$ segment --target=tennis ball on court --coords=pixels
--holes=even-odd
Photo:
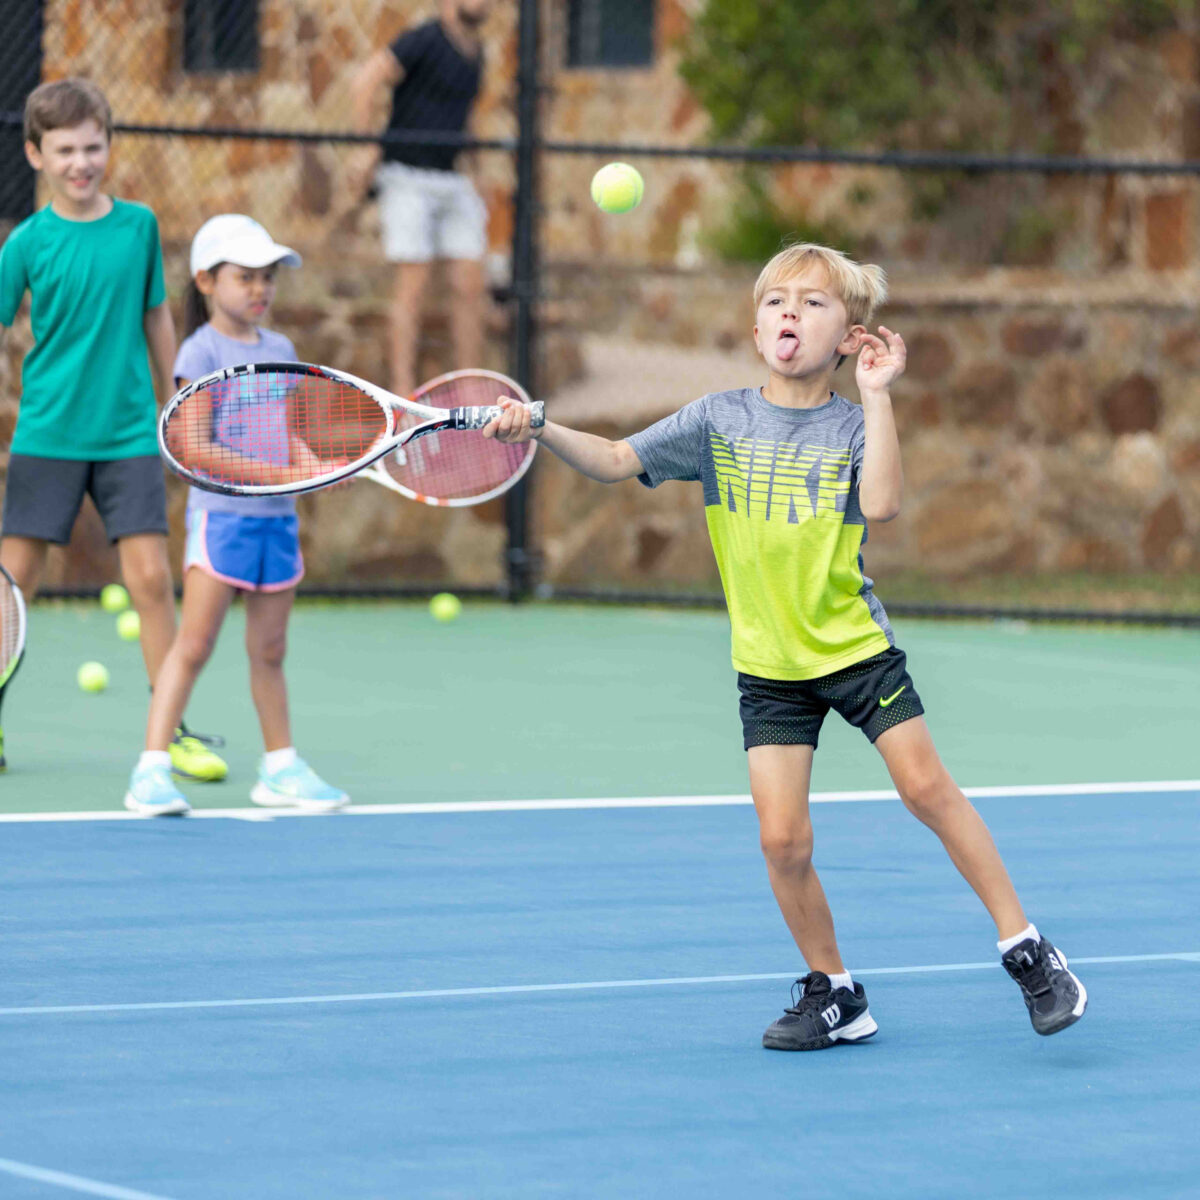
[[[100,602],[103,609],[110,613],[119,613],[128,608],[130,603],[130,598],[128,592],[122,585],[113,583],[105,586],[100,593]]]
[[[117,634],[122,640],[135,641],[140,637],[140,619],[138,614],[135,610],[129,609],[118,616],[116,623]]]
[[[82,664],[79,668],[77,674],[77,681],[79,686],[83,691],[91,693],[102,692],[109,684],[109,673],[102,663],[91,661]]]
[[[451,593],[442,592],[431,598],[429,607],[431,615],[439,622],[449,622],[457,618],[461,614],[462,604],[458,597]]]
[[[620,162],[613,162],[601,168],[594,176],[591,183],[591,196],[596,205],[606,213],[622,213],[632,210],[641,202],[644,192],[644,183],[641,175],[633,166]]]

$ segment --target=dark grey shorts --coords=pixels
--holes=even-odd
[[[162,463],[158,454],[105,461],[86,461],[13,454],[9,461],[3,511],[3,535],[36,539],[66,545],[86,492],[91,495],[111,541],[142,533],[167,533],[166,495]]]
[[[906,668],[906,654],[894,647],[827,676],[801,681],[772,680],[739,673],[738,681],[745,750],[760,745],[806,744],[816,748],[822,724],[831,707],[850,724],[861,729],[872,743],[888,728],[924,713],[924,708]]]

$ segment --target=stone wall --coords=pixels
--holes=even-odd
[[[896,522],[872,527],[866,567],[881,574],[917,568],[943,576],[1070,571],[1200,573],[1200,335],[1191,305],[1124,301],[1079,293],[1056,303],[1052,286],[1023,296],[955,285],[939,296],[929,284],[898,282],[881,319],[904,335],[910,352],[908,373],[894,391],[906,479],[905,510]],[[585,282],[583,290],[607,297],[605,332],[583,341],[589,384],[564,392],[559,410],[565,421],[611,437],[624,436],[710,390],[761,383],[766,375],[750,344],[752,272],[645,274],[613,269]],[[674,484],[650,493],[631,483],[613,489],[580,481],[548,455],[535,480],[547,579],[560,586],[715,587],[717,580],[695,486]],[[850,362],[834,382],[856,400]]]

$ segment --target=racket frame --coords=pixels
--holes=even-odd
[[[160,455],[171,470],[202,490],[237,496],[297,495],[319,490],[350,478],[391,452],[427,435],[441,431],[482,428],[494,415],[489,407],[436,408],[396,395],[349,373],[321,365],[292,362],[260,362],[222,368],[194,380],[175,394],[164,406],[158,420],[157,430]],[[279,373],[305,375],[346,384],[357,389],[379,404],[385,419],[385,428],[366,453],[345,466],[319,476],[289,484],[227,484],[198,474],[177,460],[168,448],[167,431],[171,416],[192,396],[213,384],[259,373]],[[400,411],[425,419],[398,434],[396,427],[396,415]],[[540,404],[533,406],[541,420],[543,411]]]
[[[26,642],[27,620],[26,606],[22,591],[9,571],[0,564],[0,586],[8,586],[14,599],[18,630],[18,642],[11,660],[0,672],[0,706],[2,706],[5,691],[15,676],[24,656]],[[4,755],[4,741],[2,725],[0,728],[0,771],[4,771],[6,767]]]
[[[359,472],[358,477],[380,485],[397,494],[431,506],[442,507],[467,507],[481,504],[500,496],[516,485],[529,469],[535,455],[538,443],[535,439],[527,443],[531,448],[516,471],[500,484],[477,496],[449,499],[426,495],[405,486],[392,477],[383,464],[386,454],[377,458]],[[534,405],[527,392],[516,381],[501,373],[483,369],[465,369],[439,375],[419,387],[413,396],[414,400],[438,386],[464,378],[487,378],[515,393],[515,397],[528,406]]]

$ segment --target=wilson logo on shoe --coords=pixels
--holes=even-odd
[[[1050,964],[1057,970],[1065,970],[1064,966],[1056,955],[1052,953],[1047,955]]]
[[[835,1003],[821,1013],[822,1018],[830,1029],[833,1029],[836,1024],[840,1019],[841,1015],[840,1006]]]

